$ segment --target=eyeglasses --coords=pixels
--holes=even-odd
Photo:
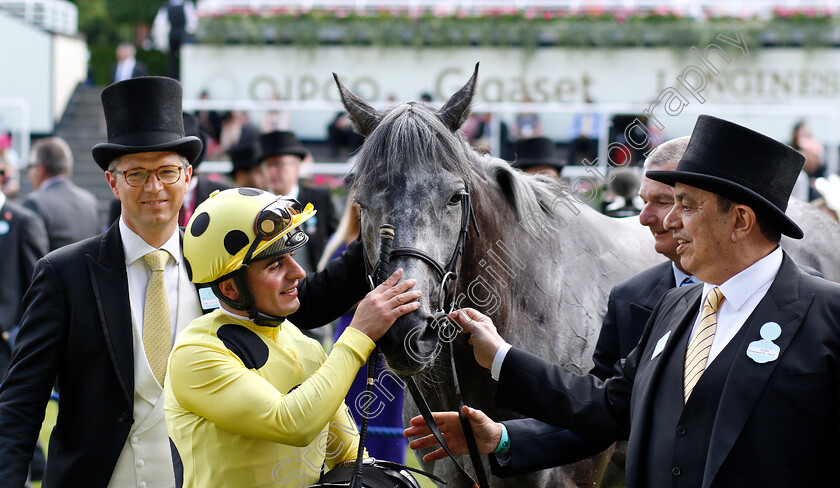
[[[176,182],[180,179],[182,167],[175,165],[167,165],[154,170],[149,170],[141,168],[135,168],[123,171],[117,170],[113,171],[114,174],[122,174],[127,184],[133,187],[143,187],[151,174],[155,174],[158,180],[165,185],[170,185]]]
[[[279,197],[261,210],[254,223],[254,231],[257,237],[248,250],[243,260],[243,264],[249,264],[254,253],[259,243],[270,240],[276,236],[288,230],[293,223],[294,216],[300,214],[303,210],[303,206],[296,199],[285,197]]]

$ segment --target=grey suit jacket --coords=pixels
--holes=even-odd
[[[72,183],[69,178],[62,178],[45,188],[30,193],[22,204],[38,214],[44,222],[49,240],[49,251],[97,235],[101,229],[99,222],[99,204],[94,195]]]

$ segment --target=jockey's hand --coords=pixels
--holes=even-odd
[[[411,290],[417,282],[413,278],[400,282],[403,273],[403,269],[397,269],[388,279],[366,295],[364,299],[359,303],[349,326],[357,329],[366,334],[371,340],[376,341],[382,337],[395,321],[399,317],[418,309],[421,303],[417,300],[421,295],[420,290]]]
[[[501,439],[502,429],[500,424],[493,421],[481,411],[464,406],[463,413],[469,420],[475,437],[478,450],[480,454],[490,454],[496,449]],[[447,444],[454,455],[465,455],[469,453],[461,423],[457,412],[437,412],[432,414],[441,431]],[[404,437],[411,437],[424,436],[409,443],[409,447],[415,450],[439,445],[437,441],[422,416],[417,416],[410,420],[411,427],[404,430]],[[424,461],[431,462],[449,457],[442,447],[423,456]]]
[[[483,314],[471,308],[465,308],[460,310],[452,312],[449,317],[457,322],[462,328],[464,333],[470,334],[469,343],[473,346],[475,357],[479,365],[490,370],[496,354],[499,349],[505,342],[498,333],[495,326],[490,318]]]

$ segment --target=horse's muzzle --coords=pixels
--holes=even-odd
[[[439,337],[439,331],[433,316],[422,308],[399,318],[378,343],[386,359],[388,366],[398,374],[409,376],[419,374],[431,369],[438,355],[442,349],[442,344]]]

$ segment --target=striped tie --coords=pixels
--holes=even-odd
[[[719,288],[715,287],[706,294],[701,313],[702,317],[695,335],[689,343],[685,357],[684,368],[684,400],[687,401],[697,383],[705,370],[717,325],[717,318],[716,313],[720,304],[725,298]]]
[[[164,283],[164,267],[170,255],[164,250],[157,250],[144,255],[143,259],[151,269],[151,275],[147,285],[144,310],[142,337],[146,357],[157,380],[162,387],[164,381],[168,356],[171,348],[171,322],[167,296]]]

